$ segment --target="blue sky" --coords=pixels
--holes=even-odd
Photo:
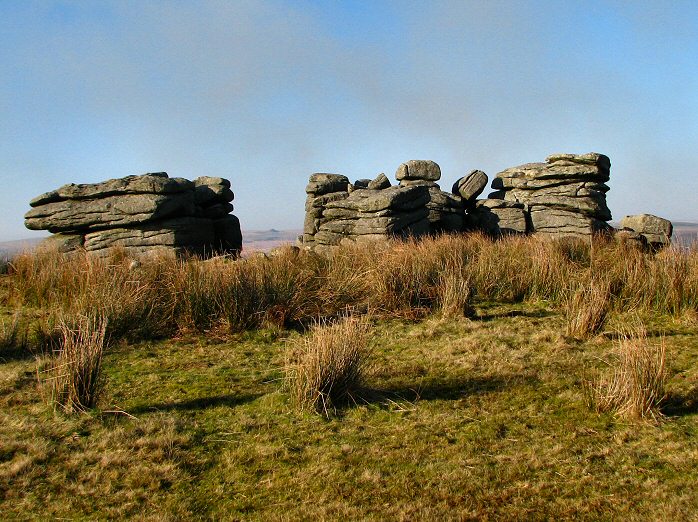
[[[301,1],[81,1],[0,1],[0,205],[0,241],[36,236],[22,226],[30,198],[68,182],[87,183],[151,171],[165,171],[177,177],[222,176],[232,180],[236,213],[245,229],[302,228],[305,183],[312,172],[339,172],[353,179],[372,177],[383,171],[393,180],[396,166],[409,159],[432,159],[442,166],[443,189],[473,168],[483,169],[491,178],[506,167],[543,159],[553,152],[603,152],[612,159],[609,205],[616,220],[627,214],[649,212],[677,220],[698,221],[698,2],[586,1],[321,2]]]

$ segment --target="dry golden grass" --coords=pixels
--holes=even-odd
[[[47,369],[40,373],[39,377],[44,387],[48,389],[51,404],[67,413],[83,412],[95,406],[101,387],[101,370],[107,324],[107,320],[103,317],[90,318],[82,316],[70,322],[63,320],[59,326],[62,337],[60,347],[49,362]]]
[[[293,402],[300,410],[313,410],[327,416],[336,411],[337,407],[351,403],[356,404],[371,367],[371,350],[368,345],[369,323],[366,316],[359,317],[347,316],[332,324],[318,323],[311,329],[310,334],[289,345],[285,366],[285,380]]]
[[[567,321],[566,332],[567,336],[585,339],[600,332],[605,324],[610,311],[611,297],[609,282],[602,280],[592,280],[584,283],[569,296],[565,304],[565,309]]]
[[[588,385],[591,404],[600,412],[611,412],[630,421],[643,420],[657,421],[664,417],[660,409],[666,397],[665,383],[667,379],[666,360],[666,347],[663,339],[656,343],[650,343],[643,328],[639,328],[636,332],[622,335],[618,343],[613,362],[609,363],[609,372]]]
[[[19,256],[10,266],[5,303],[8,307],[54,309],[67,315],[99,313],[108,319],[110,336],[143,339],[173,336],[178,333],[216,329],[230,334],[271,324],[282,327],[311,323],[316,317],[335,318],[349,307],[359,313],[370,312],[385,316],[418,318],[438,309],[449,315],[468,313],[469,301],[517,302],[542,300],[569,311],[571,335],[583,336],[600,329],[606,313],[629,311],[682,315],[698,312],[698,253],[694,250],[670,248],[653,255],[626,245],[600,239],[591,244],[572,241],[547,241],[532,237],[508,237],[496,242],[479,234],[471,234],[341,247],[327,257],[288,249],[270,258],[191,260],[152,257],[135,266],[124,252],[116,252],[112,257],[97,258],[81,252],[69,258],[53,252]]]
[[[23,338],[21,328],[20,329],[21,312],[18,311],[13,314],[11,319],[0,319],[0,350],[4,351],[5,350],[17,348],[27,341]]]

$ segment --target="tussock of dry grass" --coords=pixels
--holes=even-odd
[[[567,336],[584,339],[600,332],[606,322],[610,310],[611,296],[609,284],[605,281],[591,280],[572,293],[565,304],[565,309],[567,322],[566,331]]]
[[[309,334],[290,346],[285,365],[286,382],[293,402],[301,410],[313,410],[328,416],[339,406],[349,403],[356,403],[370,368],[371,351],[368,345],[369,324],[366,317],[357,317],[349,316],[331,324],[317,323]]]
[[[40,378],[48,389],[52,403],[67,413],[82,412],[95,406],[100,391],[101,381],[100,377],[107,324],[107,320],[102,317],[95,318],[79,317],[71,324],[63,320],[59,325],[62,337],[61,346],[49,363],[49,367]]]
[[[644,331],[640,330],[630,335],[625,335],[619,340],[614,360],[610,365],[609,373],[589,384],[590,400],[598,412],[612,412],[620,417],[630,420],[639,420],[643,419],[657,421],[663,417],[660,408],[666,397],[665,384],[667,379],[665,355],[666,351],[664,340],[656,344],[650,343]]]
[[[6,350],[19,347],[22,344],[26,342],[26,340],[22,338],[22,332],[20,328],[21,312],[15,312],[10,320],[0,318],[0,350]]]

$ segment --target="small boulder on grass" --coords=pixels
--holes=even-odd
[[[371,367],[371,350],[368,345],[369,331],[369,323],[366,317],[358,317],[348,316],[335,323],[317,323],[306,336],[290,346],[285,365],[286,382],[293,402],[297,408],[303,411],[315,411],[327,416],[342,405],[357,403]]]

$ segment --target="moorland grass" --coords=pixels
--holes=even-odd
[[[122,342],[104,353],[105,387],[98,409],[79,416],[58,415],[36,396],[33,358],[0,364],[0,510],[6,518],[27,518],[280,519],[612,519],[689,520],[698,509],[694,486],[698,481],[698,403],[679,400],[660,425],[630,423],[612,413],[599,413],[587,407],[583,381],[588,372],[605,372],[608,356],[618,344],[614,336],[601,335],[583,342],[565,337],[565,315],[545,303],[496,304],[479,302],[471,319],[445,319],[437,314],[421,319],[382,319],[373,321],[371,395],[329,418],[298,412],[282,384],[286,347],[308,334],[266,328],[223,338],[193,334],[173,340]],[[662,333],[666,349],[666,389],[669,396],[690,398],[698,386],[696,326],[665,315],[647,321],[647,336],[654,340]]]
[[[0,279],[5,346],[0,366],[0,511],[8,517],[215,519],[444,519],[611,518],[687,520],[696,511],[698,400],[698,252],[671,248],[652,255],[626,245],[602,241],[590,245],[514,237],[496,241],[472,235],[340,248],[328,258],[289,249],[278,256],[237,261],[155,258],[136,264],[121,251],[102,259],[79,253],[68,259],[54,252],[18,257]],[[291,389],[282,386],[294,346],[318,346],[316,322],[340,320],[348,310],[372,327],[365,354],[371,352],[371,380],[360,382],[362,400],[332,401],[334,415],[314,415],[317,407],[299,409]],[[57,364],[50,350],[67,343],[59,319],[105,320],[97,331],[114,342],[101,358],[103,393],[77,409],[83,414],[66,416],[39,399],[35,370]],[[588,408],[588,374],[602,375],[615,349],[619,356],[595,404]],[[642,320],[647,339],[663,338],[661,355],[654,341],[618,341],[626,324]],[[309,377],[315,399],[329,393],[319,379]],[[321,339],[336,348],[344,338],[336,333]],[[636,422],[636,418],[667,418],[657,425]],[[599,397],[613,398],[606,408]],[[22,318],[11,327],[13,313]]]
[[[234,333],[271,324],[282,327],[305,325],[319,318],[332,318],[349,308],[388,317],[419,317],[440,309],[447,314],[467,315],[472,299],[510,303],[543,300],[568,311],[570,335],[590,336],[601,329],[609,312],[620,313],[630,311],[679,315],[698,311],[698,251],[669,248],[654,255],[628,245],[600,239],[592,243],[546,241],[530,237],[511,237],[496,241],[474,234],[339,248],[330,258],[289,250],[269,259],[258,257],[236,261],[221,258],[204,261],[156,257],[135,265],[124,253],[101,259],[80,251],[68,259],[56,252],[19,256],[10,264],[9,286],[5,301],[8,307],[58,310],[64,315],[101,315],[109,320],[109,336],[136,339],[167,337],[183,332],[216,330]]]

